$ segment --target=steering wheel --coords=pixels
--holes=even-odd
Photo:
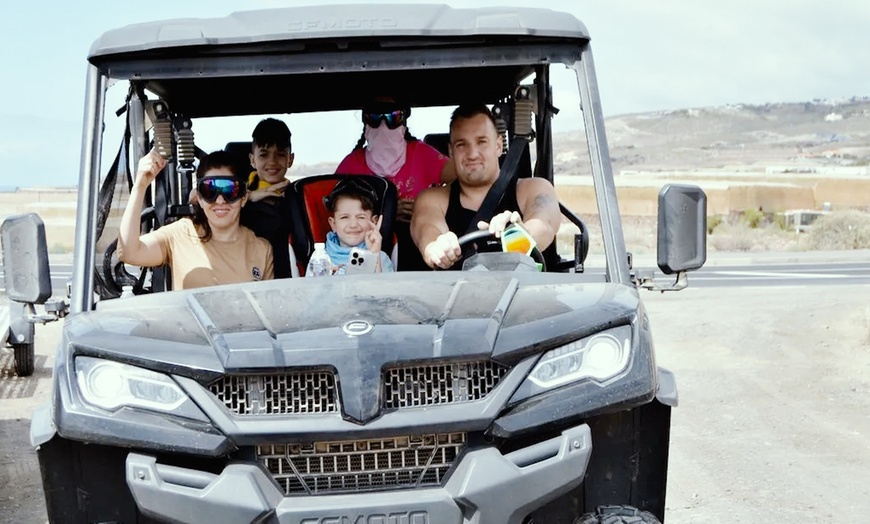
[[[472,244],[484,239],[495,238],[495,234],[491,233],[487,230],[480,230],[467,233],[458,238],[458,243],[463,252],[463,256],[460,261],[466,257],[465,251]],[[535,262],[541,265],[542,271],[546,271],[546,264],[542,252],[536,247],[534,247],[530,255]]]

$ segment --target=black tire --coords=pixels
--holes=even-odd
[[[70,441],[57,435],[37,448],[48,520],[53,524],[86,524],[99,523],[136,524],[158,524],[157,522],[140,514],[126,482],[125,463],[129,449]]]
[[[14,351],[15,366],[16,372],[19,377],[24,377],[32,375],[34,371],[35,351],[33,342],[28,343],[18,344],[12,344]]]
[[[608,505],[599,507],[592,513],[588,513],[575,520],[574,524],[662,524],[652,513],[629,506]]]

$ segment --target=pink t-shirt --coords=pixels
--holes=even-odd
[[[395,176],[387,179],[396,185],[399,199],[413,199],[424,189],[439,185],[441,181],[441,172],[448,158],[432,147],[420,140],[407,143],[406,161]],[[371,174],[380,175],[369,168],[366,162],[364,149],[360,148],[353,151],[344,158],[335,171],[340,174]]]

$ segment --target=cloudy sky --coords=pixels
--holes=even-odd
[[[870,2],[864,0],[618,0],[550,0],[548,8],[572,13],[585,23],[591,35],[603,108],[606,115],[739,103],[791,102],[870,95]],[[316,3],[290,0],[150,0],[145,3],[111,0],[34,0],[4,4],[0,27],[3,80],[0,85],[0,166],[0,185],[73,185],[77,182],[86,58],[90,45],[102,32],[122,25],[165,18],[222,16],[237,10]],[[329,147],[323,146],[314,128],[290,117],[298,163],[336,162],[352,147],[359,132],[358,124]],[[455,6],[541,6],[538,0],[472,0],[451,3]],[[117,138],[107,137],[106,149],[116,149]],[[245,140],[244,134],[230,139]]]

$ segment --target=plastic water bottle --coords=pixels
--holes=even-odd
[[[129,285],[125,285],[123,286],[122,287],[122,292],[120,296],[120,298],[127,298],[135,296],[134,292],[133,291],[133,286]]]
[[[314,277],[323,276],[328,276],[330,272],[331,261],[326,251],[325,243],[315,243],[315,249],[309,261],[306,273],[306,277],[310,276]]]

